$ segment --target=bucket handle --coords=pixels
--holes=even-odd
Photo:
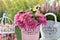
[[[45,16],[51,15],[55,17],[54,18],[55,22],[54,27],[57,27],[57,18],[55,14],[53,13],[46,13]]]
[[[46,13],[45,16],[51,15],[54,16],[55,23],[57,23],[57,18],[55,14],[53,13]]]

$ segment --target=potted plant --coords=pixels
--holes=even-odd
[[[14,20],[14,24],[18,26],[21,31],[22,36],[22,40],[38,40],[39,38],[39,32],[40,26],[41,24],[46,25],[47,21],[46,23],[46,18],[43,14],[39,13],[37,12],[39,11],[34,12],[30,10],[24,10],[26,11],[21,10],[15,15]]]

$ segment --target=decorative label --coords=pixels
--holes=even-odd
[[[49,27],[43,27],[42,30],[45,37],[51,37],[55,36],[57,32],[57,28],[56,27],[52,27],[48,26]]]

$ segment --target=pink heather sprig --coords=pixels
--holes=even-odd
[[[16,34],[7,34],[6,37],[7,35],[7,40],[11,40],[11,38],[12,36],[13,38],[12,39],[15,40],[17,40],[17,38]]]
[[[2,37],[1,33],[0,36],[0,40],[3,40]]]
[[[60,2],[56,0],[55,0],[53,1],[51,2],[53,3],[47,2],[46,2],[42,4],[38,4],[36,7],[41,13],[44,13],[51,12],[59,14],[60,12]],[[38,7],[39,8],[37,8],[37,7]],[[34,9],[33,8],[33,10],[34,10]],[[36,12],[36,9],[35,10]]]
[[[15,34],[13,34],[13,40],[17,40],[17,35]]]
[[[37,20],[31,16],[35,16],[33,15],[32,14],[30,10],[25,10],[27,11],[20,11],[15,15],[14,20],[14,24],[15,24],[21,29],[32,30],[37,28],[39,26],[37,25],[44,24],[44,26],[47,22],[46,21],[46,17],[42,14],[38,14],[38,13],[34,15],[39,19]]]

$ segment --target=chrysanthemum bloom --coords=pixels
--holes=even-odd
[[[25,26],[23,22],[21,21],[20,16],[22,16],[23,12],[22,14],[23,11],[20,11],[15,15],[14,20],[14,24],[15,24],[20,28],[24,28],[24,26]]]
[[[30,11],[28,10],[24,11],[21,12],[20,10],[15,16],[14,19],[14,24],[18,25],[19,28],[25,28],[25,26],[24,21],[29,19],[30,17],[31,19],[31,15],[32,16]],[[24,13],[23,14],[23,12],[24,12]]]
[[[34,30],[36,27],[37,29],[38,23],[34,18],[30,18],[32,19],[27,20],[24,22],[26,26],[27,30]]]
[[[32,15],[31,12],[32,11],[26,10],[24,14],[23,14],[18,18],[22,21],[26,21],[24,20],[31,18]]]
[[[34,15],[38,17],[38,20],[41,25],[42,24],[46,25],[47,23],[46,17],[42,14],[35,13],[37,14]]]
[[[39,14],[38,15],[36,14],[37,17],[38,17],[38,20],[35,19],[34,17],[32,17],[33,15],[32,15],[30,10],[22,11],[22,12],[19,12],[15,15],[15,17],[14,17],[14,24],[16,24],[20,29],[33,30],[36,29],[38,27],[39,23],[40,22],[40,25],[42,23],[42,24],[45,24],[46,23],[45,16],[43,14]],[[40,21],[38,22],[38,21]]]
[[[36,20],[32,18],[31,19],[32,15],[31,12],[27,10],[27,11],[24,12],[26,13],[21,16],[20,17],[20,18],[23,22],[25,24],[25,28],[28,29],[32,29],[36,28],[38,24]]]
[[[21,16],[23,14],[19,11],[14,17],[14,24],[17,24],[18,21],[20,21],[19,16]]]

